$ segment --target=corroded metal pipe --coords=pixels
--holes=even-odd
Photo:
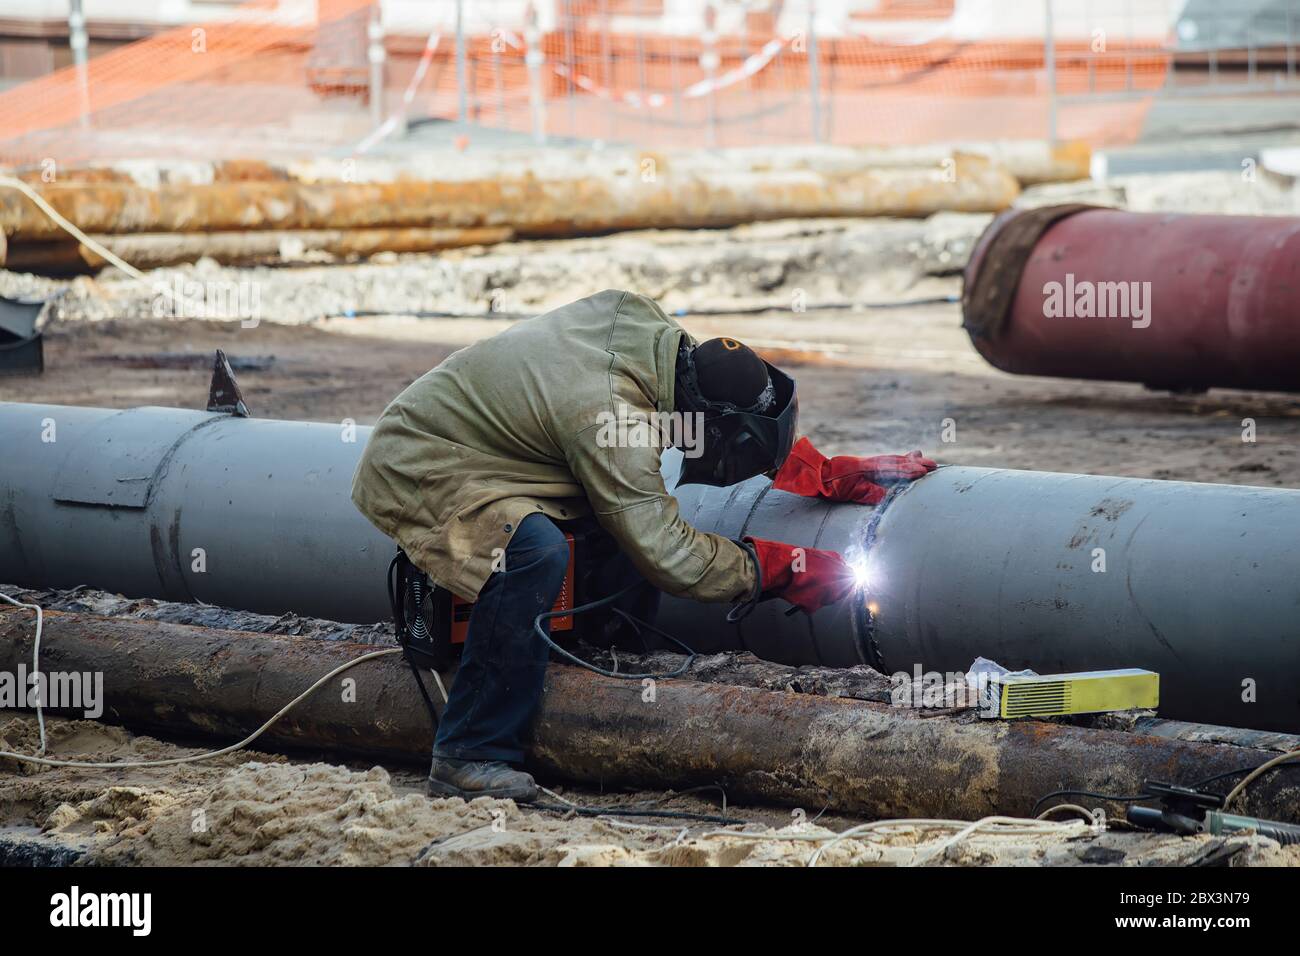
[[[548,669],[544,698],[528,749],[529,765],[546,778],[597,784],[679,789],[721,783],[730,797],[883,817],[979,817],[993,813],[1027,814],[1040,797],[1063,786],[1115,793],[1137,793],[1148,778],[1185,783],[1244,767],[1255,767],[1276,754],[1268,751],[1031,721],[1009,723],[931,718],[871,702],[678,680],[659,681],[649,702],[641,683],[606,678],[560,664]],[[224,742],[243,737],[326,672],[374,647],[51,611],[47,616],[41,654],[45,671],[103,672],[105,713],[130,727],[171,737],[195,735]],[[408,668],[394,655],[361,665],[344,675],[356,683],[347,696],[337,687],[325,687],[271,729],[257,745],[412,762],[426,762],[431,740],[429,721]],[[1280,772],[1263,777],[1247,791],[1239,811],[1287,821],[1297,819],[1300,791],[1295,774]],[[30,661],[33,630],[30,613],[0,608],[0,670]]]
[[[293,259],[319,251],[340,257],[373,255],[380,252],[415,253],[506,242],[514,235],[508,227],[432,229],[414,228],[387,229],[258,231],[100,235],[90,238],[139,269],[153,269],[208,257],[223,264],[246,264],[272,259]],[[11,271],[24,271],[48,275],[78,274],[101,268],[108,263],[98,252],[74,240],[19,242],[9,243],[7,251],[0,249],[0,265]]]
[[[866,572],[865,589],[811,616],[786,614],[783,601],[766,602],[737,627],[725,624],[725,606],[666,599],[657,623],[702,650],[746,647],[770,661],[844,666],[866,662],[883,671],[964,671],[978,655],[1041,673],[1142,666],[1161,673],[1163,716],[1271,730],[1300,730],[1300,663],[1294,625],[1300,598],[1295,542],[1300,539],[1300,491],[957,467],[948,467],[896,491],[877,508],[831,504],[777,492],[761,477],[728,489],[689,485],[674,490],[687,522],[729,537],[748,535],[838,551]],[[388,618],[384,571],[395,546],[354,510],[349,483],[369,429],[348,426],[262,420],[166,408],[116,410],[0,404],[0,446],[9,453],[0,469],[0,581],[53,588],[86,584],[128,594],[278,613],[290,610],[339,621],[368,623]]]
[[[1157,214],[1079,207],[1049,207],[1011,212],[996,219],[980,239],[965,272],[964,323],[977,350],[995,367],[1011,373],[1138,382],[1159,389],[1198,390],[1214,387],[1300,391],[1300,325],[1295,318],[1300,275],[1300,217]]]
[[[1013,175],[1022,185],[1088,179],[1093,151],[1083,141],[1005,140],[1000,141],[858,146],[798,144],[704,150],[687,148],[663,150],[604,148],[598,150],[513,148],[486,152],[442,150],[401,157],[352,156],[347,164],[348,182],[382,182],[405,179],[471,180],[510,175],[527,169],[542,179],[623,171],[638,175],[651,164],[656,170],[722,167],[731,170],[812,169],[821,172],[845,172],[894,167],[937,167],[966,154],[984,158]],[[220,182],[277,181],[322,182],[339,180],[344,170],[339,157],[225,160],[155,159],[97,161],[90,165],[59,165],[59,182],[135,184],[150,187],[162,182],[181,185]],[[45,184],[44,169],[32,166],[16,174],[36,187]]]
[[[322,252],[335,256],[369,256],[380,252],[415,253],[506,242],[514,236],[509,227],[463,228],[409,228],[333,230],[257,231],[122,235],[93,237],[112,252],[140,269],[155,268],[207,257],[224,264],[237,264],[277,258],[293,259],[309,253]],[[107,262],[97,253],[82,244],[80,256],[91,268],[103,267]],[[26,247],[35,251],[44,243],[36,243]]]
[[[955,167],[912,167],[825,173],[806,169],[759,171],[727,169],[659,170],[652,176],[606,174],[547,179],[526,175],[462,181],[325,182],[255,181],[145,187],[115,183],[77,183],[42,185],[40,193],[59,212],[88,233],[157,233],[279,229],[432,228],[510,227],[520,236],[568,236],[632,229],[721,227],[762,220],[826,216],[925,216],[941,210],[988,212],[1005,209],[1020,191],[1015,178],[980,156],[957,157]],[[25,196],[12,190],[0,190],[0,230],[12,239],[35,240],[61,239],[65,233]]]

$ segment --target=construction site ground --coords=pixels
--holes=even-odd
[[[827,837],[861,821],[808,809],[725,807],[727,816],[750,822],[744,828],[663,818],[575,817],[486,798],[469,802],[424,797],[422,771],[244,751],[205,762],[176,767],[121,770],[48,769],[32,773],[0,760],[0,862],[95,865],[684,865],[688,866],[807,865],[820,844],[806,837]],[[827,845],[818,865],[1183,865],[1300,866],[1300,847],[1282,847],[1261,837],[1176,837],[1118,829],[1094,834],[1081,822],[1067,831],[1042,835],[995,835],[976,833],[942,853],[934,852],[954,831],[927,827]],[[161,759],[200,752],[96,722],[52,720],[48,729],[51,755],[96,761]],[[547,800],[722,814],[718,793],[602,793],[560,787]],[[0,749],[32,752],[39,741],[34,717],[12,717],[0,724]]]
[[[262,754],[239,754],[187,767],[122,771],[56,770],[5,776],[0,784],[0,841],[25,834],[21,843],[97,863],[344,864],[805,864],[818,844],[803,841],[701,836],[715,826],[658,820],[565,818],[496,801],[428,801],[415,768],[381,769]],[[1200,396],[1161,395],[1133,385],[1018,378],[992,370],[969,348],[955,304],[872,311],[722,316],[684,323],[699,335],[722,333],[805,345],[786,352],[800,385],[802,423],[827,453],[878,453],[921,448],[943,462],[1249,484],[1296,485],[1300,428],[1300,402],[1287,396],[1214,391]],[[0,399],[120,407],[150,404],[199,407],[205,399],[212,351],[220,346],[235,360],[261,360],[237,373],[246,399],[257,416],[371,423],[394,393],[467,339],[501,323],[458,320],[353,319],[346,332],[264,322],[255,328],[194,320],[67,323],[50,330],[45,376],[3,380]],[[944,855],[946,864],[1111,864],[1220,862],[1300,865],[1300,853],[1257,839],[1177,838],[1115,831],[1104,836],[972,837]],[[114,760],[174,756],[184,749],[102,724],[54,724],[52,752]],[[932,845],[949,834],[933,831],[834,845],[819,861],[828,864],[914,863],[918,843]],[[728,808],[726,812],[766,827],[840,830],[860,821],[787,808]],[[33,752],[35,720],[14,716],[0,727],[0,749]],[[585,805],[635,804],[667,798],[659,793],[607,794],[561,789],[564,796]],[[656,807],[721,814],[716,793],[678,796]],[[1242,443],[1241,420],[1256,419],[1258,442]],[[956,425],[955,442],[940,441],[946,418]]]
[[[986,217],[933,218],[925,223],[781,223],[678,235],[572,240],[604,269],[575,267],[547,293],[563,301],[617,284],[662,297],[696,336],[731,334],[759,347],[798,377],[802,428],[824,452],[868,454],[922,450],[942,463],[1259,485],[1300,486],[1300,397],[1219,390],[1188,396],[1149,391],[1138,385],[1013,377],[981,360],[960,327],[959,269]],[[808,864],[818,844],[803,837],[861,822],[805,809],[726,806],[726,813],[781,832],[771,839],[709,835],[713,824],[658,819],[572,818],[497,801],[430,801],[423,794],[420,768],[343,765],[328,755],[244,753],[163,770],[32,770],[0,762],[0,858],[148,864]],[[226,350],[254,416],[370,424],[398,391],[453,350],[507,325],[511,319],[417,317],[415,311],[482,312],[484,277],[468,266],[494,256],[516,263],[515,290],[546,282],[545,270],[528,272],[555,244],[516,244],[507,249],[461,251],[450,257],[404,256],[363,264],[244,270],[201,265],[174,270],[186,276],[252,277],[262,285],[259,323],[152,318],[120,274],[49,285],[71,290],[69,310],[46,330],[46,373],[0,379],[0,400],[117,407],[148,405],[203,407],[215,348]],[[975,834],[938,856],[931,852],[951,831],[921,829],[829,846],[821,864],[1300,864],[1300,852],[1254,836],[1181,838],[1128,832],[1090,833],[1080,826],[1067,834],[1009,837]],[[55,756],[109,759],[172,756],[214,743],[156,740],[100,723],[51,721],[51,751]],[[304,301],[330,291],[303,273],[361,276],[380,300],[398,284],[414,290],[406,310],[390,303],[377,310]],[[601,793],[556,787],[562,797],[584,805],[639,804],[722,814],[719,794]],[[33,752],[38,741],[34,717],[7,715],[0,723],[0,749]],[[903,243],[878,260],[851,261],[857,237],[890,234]],[[694,284],[676,282],[704,257],[731,258],[733,270],[709,266]],[[548,305],[521,292],[496,304],[511,314]],[[619,262],[660,262],[657,285]],[[46,284],[1,274],[7,292]],[[718,274],[748,276],[744,288],[718,287]],[[810,258],[774,253],[769,244],[798,244]],[[1254,441],[1242,441],[1247,418],[1254,421]],[[668,285],[689,292],[664,297]]]

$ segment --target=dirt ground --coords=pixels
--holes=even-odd
[[[974,833],[948,846],[957,831],[926,824],[902,824],[832,843],[835,834],[858,821],[786,811],[726,808],[727,815],[752,822],[725,827],[707,822],[576,817],[485,798],[469,802],[425,798],[419,775],[406,771],[295,761],[281,756],[248,752],[179,767],[106,770],[59,768],[34,771],[0,758],[0,863],[75,862],[79,865],[337,865],[748,866],[1201,865],[1262,866],[1300,865],[1300,847],[1283,848],[1255,836],[1179,838],[1113,829],[1104,833],[1065,818],[1044,833]],[[49,728],[50,754],[75,759],[120,761],[169,758],[199,752],[95,722],[51,720]],[[548,797],[553,804],[651,805],[657,808],[719,814],[723,808],[695,794],[601,795],[566,789]],[[34,717],[13,717],[0,722],[0,749],[32,753],[38,741]]]
[[[1138,385],[1011,376],[988,367],[969,345],[955,304],[907,308],[682,318],[697,335],[729,334],[751,342],[791,368],[800,385],[801,425],[824,452],[869,454],[922,449],[944,463],[1256,485],[1300,486],[1300,396],[1215,390],[1198,396],[1152,392]],[[457,348],[509,324],[503,320],[389,318],[333,319],[309,326],[154,320],[58,324],[47,333],[47,371],[43,376],[0,378],[0,400],[119,407],[147,404],[203,407],[214,349],[220,347],[235,361],[274,358],[268,367],[236,372],[251,412],[259,417],[370,423],[399,390]],[[1256,421],[1256,442],[1242,441],[1242,420]]]

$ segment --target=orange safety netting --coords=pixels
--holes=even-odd
[[[472,125],[533,136],[539,124],[546,136],[649,146],[752,145],[820,141],[846,144],[1044,138],[1051,132],[1049,86],[1057,91],[1056,135],[1101,143],[1135,138],[1154,92],[1164,84],[1170,63],[1162,38],[1116,43],[1099,57],[1082,37],[1058,39],[1054,76],[1048,77],[1042,40],[972,41],[943,36],[953,0],[882,0],[867,12],[850,14],[845,31],[815,41],[817,86],[813,88],[813,47],[800,32],[779,34],[772,15],[746,15],[743,27],[715,35],[669,35],[653,30],[664,5],[653,0],[570,0],[554,29],[534,34],[544,60],[531,72],[525,57],[529,43],[525,5],[501,3],[502,22],[486,30],[478,20],[468,23],[465,102]],[[373,0],[320,0],[315,18],[295,19],[270,0],[243,4],[232,19],[166,30],[90,60],[84,80],[73,66],[0,93],[0,164],[74,163],[134,156],[205,159],[294,155],[343,155],[381,143],[368,104],[367,25]],[[422,35],[388,35],[384,111],[414,123],[458,118],[461,99],[453,38],[448,24],[428,44]],[[923,24],[932,34],[921,42],[895,43],[857,34],[894,21]]]

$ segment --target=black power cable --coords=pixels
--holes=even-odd
[[[1153,799],[1156,795],[1145,793],[1137,795],[1114,795],[1076,789],[1062,789],[1046,794],[1037,801],[1030,815],[1037,816],[1039,809],[1046,801],[1059,796],[1080,796],[1120,803],[1129,803],[1147,799]],[[1195,782],[1186,787],[1191,790],[1199,790],[1206,785],[1226,778],[1253,771],[1260,765],[1242,767],[1220,773]],[[1268,773],[1286,767],[1300,767],[1300,763],[1281,763],[1269,769]]]
[[[602,676],[630,680],[675,678],[683,674],[690,668],[697,656],[691,648],[674,636],[617,608],[613,610],[638,629],[644,628],[681,648],[688,656],[681,666],[671,672],[626,674],[602,668],[580,658],[563,648],[553,640],[542,626],[542,622],[554,618],[589,612],[609,605],[643,583],[637,580],[609,596],[568,609],[553,610],[541,613],[534,618],[533,630],[551,649],[570,662]]]
[[[535,802],[526,805],[528,809],[590,817],[609,816],[629,816],[657,818],[679,819],[713,823],[723,825],[744,824],[750,821],[734,817],[684,811],[643,809],[639,810],[616,807],[593,807]]]
[[[558,617],[580,614],[608,606],[637,587],[641,586],[641,582],[633,582],[611,595],[573,608],[548,611],[538,615],[533,622],[533,630],[550,648],[568,661],[602,676],[631,680],[675,678],[689,670],[697,656],[694,650],[674,636],[634,616],[620,608],[612,608],[613,612],[628,622],[638,634],[643,628],[678,647],[688,656],[679,667],[670,672],[629,674],[612,671],[583,660],[553,641],[542,626],[543,621]],[[406,572],[409,562],[399,550],[390,563],[387,576],[388,590],[395,635],[404,652],[403,657],[409,664],[436,733],[439,723],[436,708],[412,653],[410,625],[406,617],[404,604],[408,581]],[[416,615],[423,613],[417,608]]]

